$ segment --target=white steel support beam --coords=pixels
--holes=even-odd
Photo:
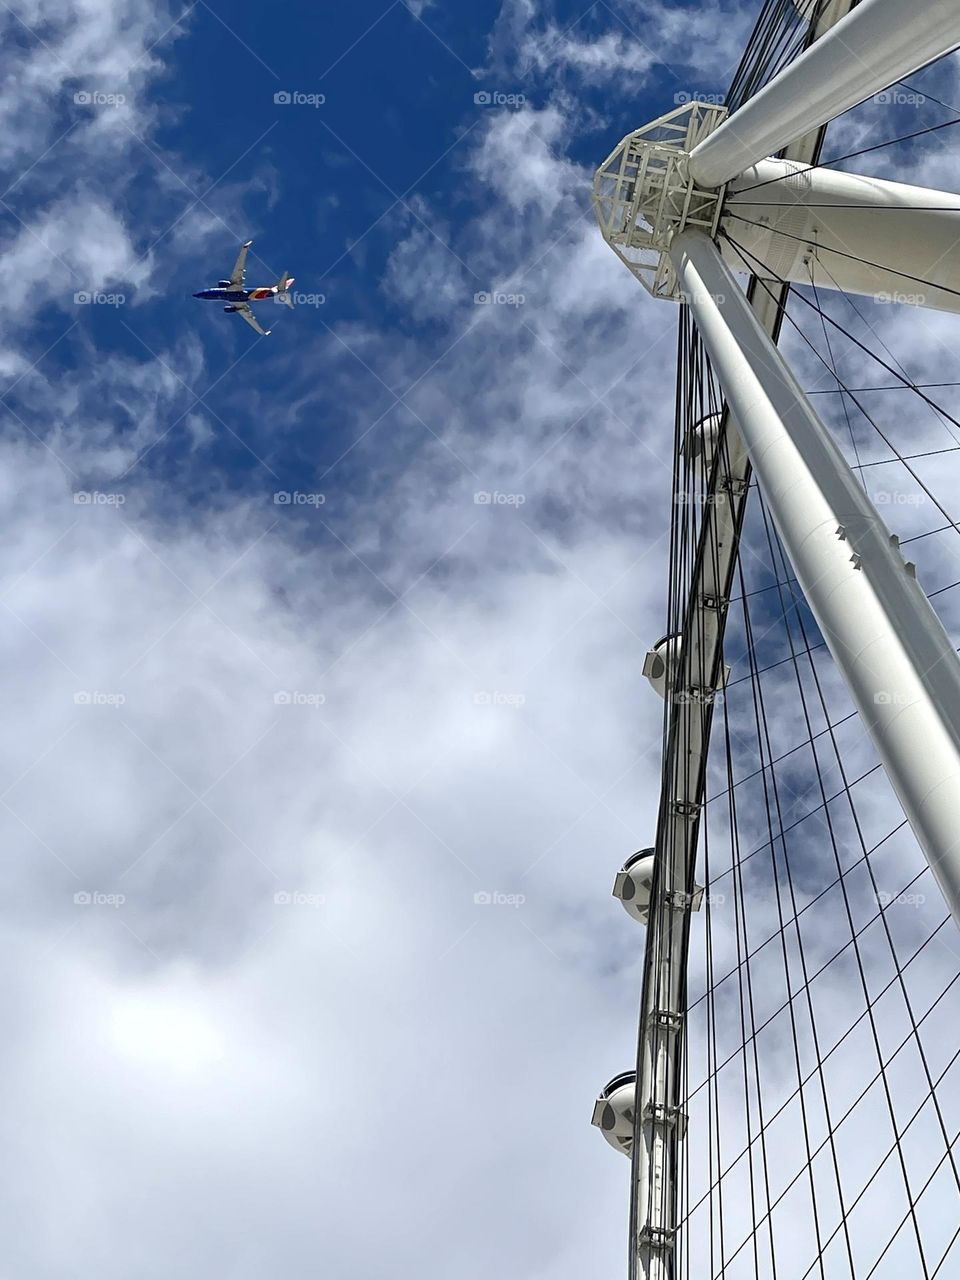
[[[742,272],[745,265],[776,278],[892,300],[905,300],[934,310],[960,312],[960,195],[776,159],[760,161],[727,186],[720,227],[752,256],[745,258],[726,241],[720,247],[726,261]]]
[[[864,0],[779,74],[693,150],[690,159],[690,176],[698,186],[713,188],[722,186],[762,159],[774,155],[796,139],[960,45],[960,3],[956,0]]]
[[[689,303],[795,573],[953,915],[960,924],[960,659],[892,537],[768,335],[764,332],[711,239],[697,230],[679,235],[670,250],[684,296]]]

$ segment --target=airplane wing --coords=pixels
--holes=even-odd
[[[231,274],[230,281],[232,287],[237,288],[242,288],[244,283],[246,256],[253,241],[247,241],[241,247],[235,265]]]
[[[235,313],[239,315],[262,336],[266,336],[272,331],[263,329],[249,305],[245,303],[235,307]]]

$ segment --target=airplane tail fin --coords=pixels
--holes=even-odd
[[[282,302],[293,309],[294,303],[290,293],[290,288],[294,282],[294,278],[290,276],[285,272],[280,279],[276,287],[276,293],[277,301]]]

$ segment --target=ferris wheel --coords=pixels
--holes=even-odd
[[[642,670],[664,702],[662,786],[654,843],[626,859],[613,892],[645,934],[637,1068],[613,1077],[596,1101],[593,1122],[631,1161],[629,1259],[630,1280],[933,1280],[960,1276],[960,662],[951,588],[926,579],[960,559],[956,498],[960,452],[960,375],[933,385],[902,366],[869,314],[879,302],[914,307],[918,316],[960,312],[960,196],[857,171],[856,158],[886,144],[823,160],[826,125],[960,47],[959,0],[766,0],[725,105],[690,100],[622,140],[596,174],[592,200],[605,241],[653,297],[681,304],[666,634],[651,647]],[[931,328],[932,366],[946,369],[954,352]],[[930,136],[960,121],[956,112],[907,135]],[[893,502],[890,493],[922,495],[922,502]],[[891,467],[907,484],[889,490]]]

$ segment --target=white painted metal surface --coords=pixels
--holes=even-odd
[[[803,134],[823,124],[960,44],[960,3],[956,0],[864,0],[692,150],[690,175],[700,187],[719,188],[762,159],[774,155]]]
[[[679,235],[672,250],[675,267],[796,575],[950,908],[960,924],[960,659],[892,537],[773,343],[763,331],[713,242],[699,231]]]
[[[678,107],[625,137],[596,172],[593,187],[593,206],[605,241],[644,286],[657,297],[677,297],[676,281],[667,249],[676,229],[690,225],[715,232],[719,218],[721,192],[696,190],[687,173],[689,152],[726,116],[726,107],[694,101]]]
[[[946,311],[960,312],[960,195],[779,160],[763,160],[729,184],[721,218],[721,227],[768,268],[772,277],[829,288]],[[726,262],[744,271],[744,260],[731,245],[720,244]]]

